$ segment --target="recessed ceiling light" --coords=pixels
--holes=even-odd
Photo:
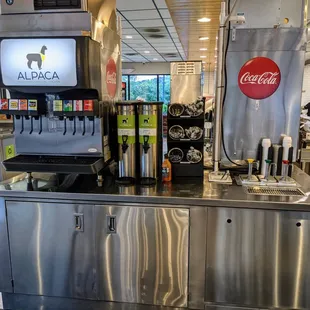
[[[200,51],[207,51],[209,49],[205,48],[200,48]]]
[[[149,54],[151,52],[149,51],[144,51],[145,54]]]
[[[207,56],[200,56],[200,58],[207,58]]]
[[[198,18],[198,22],[209,22],[212,20],[210,18],[204,17],[199,19]]]
[[[217,51],[218,50],[216,46],[215,51]]]
[[[124,61],[124,59],[121,59],[121,61]]]
[[[202,61],[203,64],[206,64],[206,61]]]
[[[125,38],[127,39],[131,39],[134,38],[130,35],[126,35]]]
[[[218,40],[218,37],[216,37],[216,40]]]
[[[153,58],[154,62],[155,61],[159,60],[157,58]]]
[[[204,41],[205,40],[209,40],[209,37],[199,37],[199,40]]]
[[[213,57],[217,58],[219,56],[216,55]]]

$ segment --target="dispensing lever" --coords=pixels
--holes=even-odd
[[[123,134],[122,139],[123,144],[122,142],[122,149],[124,155],[128,149],[129,145],[128,144],[128,140],[129,136],[128,135],[124,135]]]
[[[74,124],[73,122],[74,127],[73,134],[74,136],[76,133],[76,118],[75,116],[73,120]]]
[[[66,135],[67,131],[67,120],[68,119],[64,118],[64,131],[63,135]]]
[[[21,116],[21,129],[20,133],[21,135],[24,131],[24,116]]]
[[[15,131],[15,119],[13,115],[13,125],[11,133],[13,134]]]
[[[149,138],[151,137],[145,135],[144,137],[143,135],[143,149],[145,154],[147,154],[150,148],[149,142]]]
[[[95,132],[95,119],[93,116],[92,123],[93,126],[92,133],[91,135],[94,136]]]
[[[39,119],[40,129],[38,133],[40,136],[42,132],[42,116],[40,116]]]
[[[33,132],[33,117],[30,118],[31,124],[31,129],[29,133],[30,134],[34,133]]]
[[[83,130],[82,135],[84,136],[86,132],[86,128],[85,117],[83,117]]]

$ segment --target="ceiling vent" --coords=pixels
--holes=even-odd
[[[149,27],[147,28],[137,28],[138,31],[143,37],[153,39],[160,39],[168,37],[168,33],[165,27],[157,27],[155,28]]]
[[[176,53],[162,53],[162,56],[166,58],[176,58],[180,56]]]
[[[144,32],[151,33],[157,33],[161,32],[161,29],[159,28],[144,28]]]
[[[123,55],[128,56],[136,56],[140,54],[136,53],[126,53]]]
[[[75,8],[73,9],[81,8],[81,0],[34,0],[34,9],[37,10],[59,9],[66,9]]]
[[[151,34],[148,36],[149,38],[158,39],[164,38],[167,36],[163,34]]]

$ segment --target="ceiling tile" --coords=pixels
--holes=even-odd
[[[167,8],[167,5],[165,0],[154,0],[156,4],[156,5],[159,9],[162,8]]]
[[[145,28],[150,27],[160,27],[164,26],[164,25],[161,19],[156,19],[154,20],[146,20],[136,21],[132,21],[133,26],[137,28],[141,27]]]
[[[137,31],[133,28],[129,28],[125,29],[122,29],[123,38],[125,35],[130,35],[135,36],[139,35]]]
[[[174,26],[174,24],[171,18],[167,18],[165,19],[164,20],[164,21],[167,27],[168,26],[171,27],[169,26]]]
[[[153,9],[155,10],[146,10],[128,11],[123,11],[122,13],[125,17],[126,18],[131,21],[136,20],[155,19],[160,19],[160,16],[157,10]]]
[[[153,3],[152,0],[117,0],[116,2],[116,6],[118,10],[125,10],[142,9],[153,9],[155,8]]]
[[[171,18],[171,17],[170,13],[168,9],[161,9],[159,10],[162,17],[163,18]]]
[[[172,33],[177,33],[177,31],[175,27],[174,28],[174,24],[173,26],[169,26],[168,29],[169,32]]]
[[[122,29],[127,29],[128,28],[132,29],[132,26],[126,21],[122,21],[121,25],[122,23]]]

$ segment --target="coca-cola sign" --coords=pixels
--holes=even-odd
[[[272,60],[268,58],[264,57],[256,57],[246,62],[242,67],[239,73],[238,77],[238,81],[239,87],[243,94],[252,99],[259,100],[267,98],[271,96],[278,88],[280,84],[281,80],[281,73],[279,68],[277,64]]]
[[[114,98],[116,94],[117,86],[117,71],[115,61],[111,58],[110,58],[107,64],[106,69],[106,82],[108,93],[111,98]]]

